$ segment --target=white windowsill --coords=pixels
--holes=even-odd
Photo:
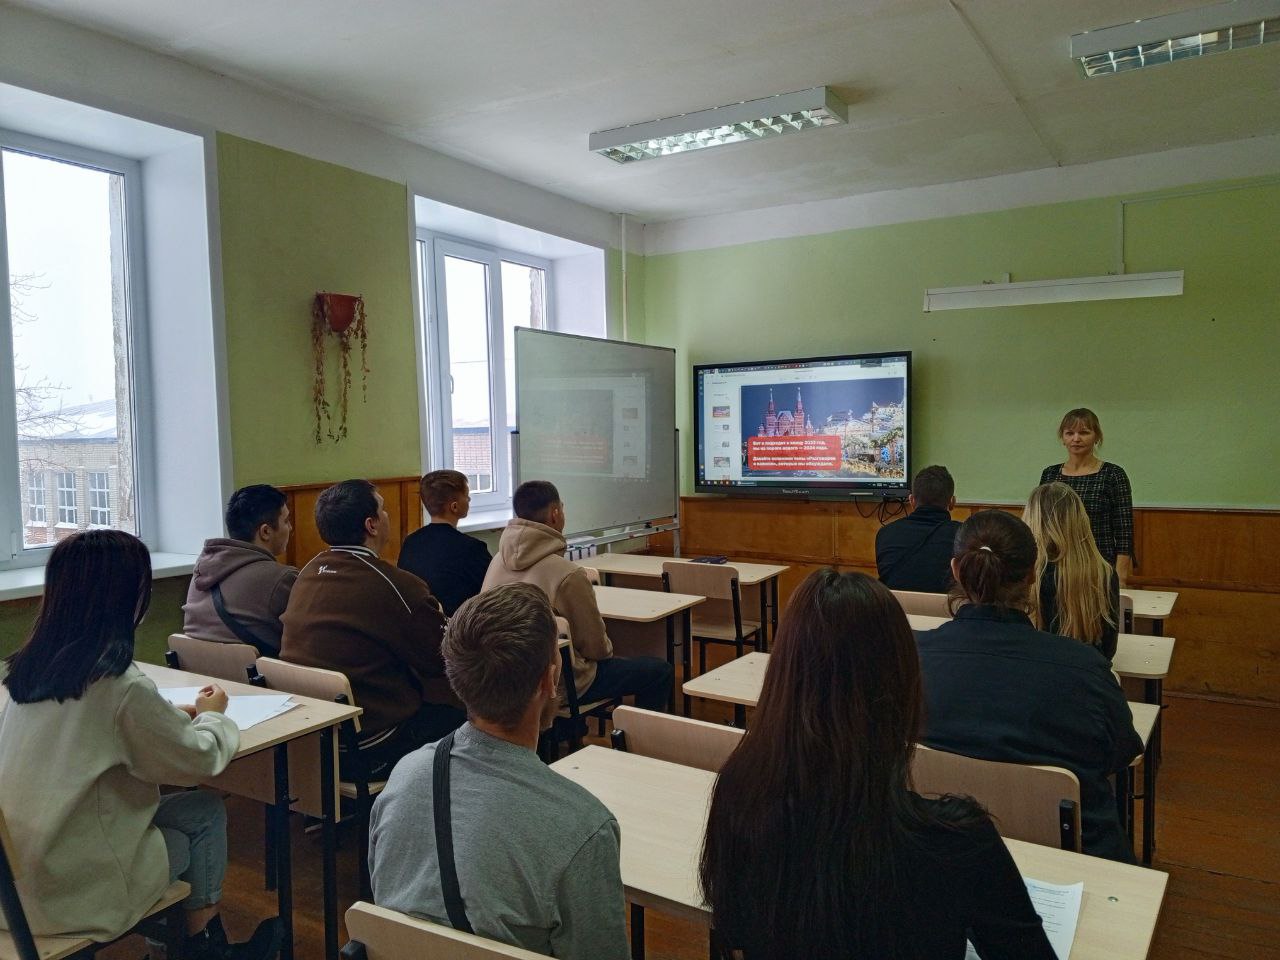
[[[458,522],[458,529],[465,532],[491,530],[504,528],[513,516],[510,506],[474,512]]]
[[[38,596],[42,596],[44,583],[44,566],[34,566],[0,571],[0,602]],[[153,580],[186,575],[191,573],[196,559],[196,555],[152,552],[151,557]]]

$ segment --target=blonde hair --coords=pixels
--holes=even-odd
[[[1098,551],[1084,506],[1078,495],[1066,483],[1054,482],[1037,486],[1029,497],[1023,518],[1032,531],[1038,546],[1034,585],[1030,593],[1032,618],[1038,628],[1047,630],[1054,613],[1040,610],[1040,586],[1048,564],[1056,563],[1058,634],[1096,645],[1101,642],[1104,622],[1115,627],[1116,615],[1110,597],[1111,567]]]

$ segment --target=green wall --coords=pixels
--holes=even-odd
[[[383,477],[410,475],[419,472],[420,452],[416,351],[411,290],[409,205],[406,186],[221,133],[217,140],[228,375],[235,485],[262,481],[281,484],[337,480],[352,476]],[[339,443],[314,441],[311,393],[313,379],[310,304],[317,291],[361,294],[366,302],[369,371],[367,402],[362,402],[358,350],[354,350],[347,437]],[[329,396],[332,404],[337,397],[336,345],[330,336]]]
[[[905,349],[913,351],[913,459],[917,466],[940,461],[953,469],[960,499],[1015,501],[1024,499],[1044,466],[1063,457],[1054,432],[1064,410],[1085,404],[1099,412],[1107,439],[1102,453],[1128,470],[1138,504],[1280,505],[1280,444],[1274,421],[1280,412],[1280,186],[1273,182],[1196,188],[1202,195],[1146,200],[1126,205],[1124,254],[1128,273],[1185,269],[1185,291],[1182,297],[922,313],[924,290],[1000,279],[1007,270],[1016,281],[1097,275],[1116,271],[1119,198],[1058,204],[648,257],[643,268],[647,341],[679,348],[678,422],[684,426],[683,489],[692,489],[691,364]]]
[[[151,604],[146,618],[135,634],[135,659],[148,663],[163,664],[167,638],[172,633],[181,631],[183,623],[181,605],[185,601],[190,577],[178,577],[154,581]],[[6,656],[21,645],[27,637],[40,603],[39,597],[0,604],[0,656]]]

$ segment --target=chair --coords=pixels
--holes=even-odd
[[[711,772],[718,772],[728,757],[737,748],[744,730],[670,714],[660,713],[623,705],[614,709],[611,739],[615,749]]]
[[[339,726],[340,743],[347,759],[348,772],[354,770],[357,775],[353,781],[340,780],[338,786],[340,798],[354,803],[359,837],[358,857],[361,895],[372,898],[368,864],[369,819],[373,800],[385,787],[386,781],[371,781],[365,772],[359,748],[360,721],[357,715]],[[270,688],[294,694],[357,706],[348,678],[341,672],[286,662],[272,658],[258,658],[256,670]]]
[[[944,594],[894,590],[891,591],[898,600],[906,614],[911,615],[952,618],[952,614],[948,606],[948,596]]]
[[[172,668],[229,681],[246,682],[249,667],[254,666],[259,656],[258,651],[250,645],[236,642],[231,643],[198,639],[178,632],[168,637],[168,649],[165,655],[167,665]]]
[[[0,812],[0,905],[8,930],[0,930],[0,960],[61,960],[71,958],[88,960],[107,945],[83,938],[65,937],[33,936],[17,889],[18,871],[12,856],[12,842],[4,816]],[[167,956],[180,960],[185,944],[185,920],[182,902],[190,895],[190,886],[184,881],[172,882],[144,918],[122,938],[138,931],[166,944]]]
[[[365,902],[357,902],[346,912],[345,921],[350,940],[340,952],[344,960],[408,960],[412,958],[430,958],[434,960],[545,960],[543,955],[460,931]]]
[[[912,770],[914,789],[922,795],[957,795],[973,797],[990,812],[1002,836],[1076,852],[1081,850],[1080,817],[1080,785],[1075,773],[1062,768],[981,760],[917,745]]]
[[[1119,602],[1118,631],[1121,633],[1133,633],[1134,611],[1134,602],[1131,596],[1121,593],[1119,596]]]
[[[756,650],[761,650],[764,638],[763,626],[760,622],[743,618],[738,568],[727,565],[675,561],[663,563],[663,588],[668,592],[702,596],[708,599],[729,602],[731,609],[731,617],[716,617],[704,611],[705,604],[694,608],[691,617],[691,635],[687,640],[699,642],[699,672],[706,673],[706,643],[717,643],[735,646],[737,657],[744,656],[744,643],[750,638]]]
[[[568,641],[560,643],[559,650],[562,661],[562,682],[565,704],[559,711],[550,729],[544,732],[539,741],[539,755],[548,762],[558,758],[560,742],[568,740],[572,752],[581,749],[588,718],[598,719],[603,735],[603,726],[612,710],[621,703],[620,698],[615,698],[581,703],[573,680],[572,639],[569,624],[565,618],[556,616],[558,641]]]

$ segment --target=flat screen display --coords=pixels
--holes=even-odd
[[[770,361],[699,365],[694,367],[696,488],[700,492],[741,492],[802,497],[846,497],[908,490],[910,425],[910,352],[902,352]]]

